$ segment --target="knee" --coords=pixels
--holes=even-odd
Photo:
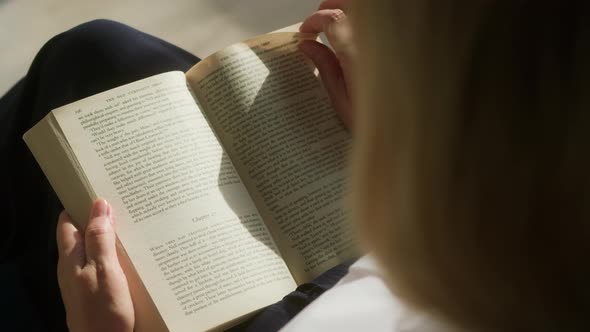
[[[104,19],[97,19],[79,25],[59,35],[60,42],[67,48],[71,50],[88,51],[92,52],[98,50],[105,50],[117,45],[123,44],[138,31],[122,23]]]
[[[67,68],[71,72],[95,70],[95,71],[112,69],[113,65],[121,61],[121,57],[136,50],[134,45],[138,43],[140,32],[124,24],[104,19],[100,19],[84,23],[62,33],[49,40],[37,55],[36,60],[41,65],[50,65],[54,67]],[[89,68],[88,64],[93,64],[94,68]]]
[[[45,91],[53,90],[52,84],[56,82],[55,78],[59,77],[59,90],[67,90],[74,94],[59,102],[66,103],[112,87],[122,81],[125,83],[129,81],[121,72],[130,72],[129,65],[137,57],[136,50],[140,32],[123,24],[107,20],[94,20],[75,27],[56,36],[46,43],[36,56],[29,72],[40,80],[37,84],[46,86]],[[57,91],[56,93],[64,94],[64,91]],[[114,75],[120,80],[113,80]]]
[[[125,24],[110,20],[106,19],[96,19],[81,24],[65,32],[67,34],[73,36],[92,37],[97,37],[103,34],[107,33],[107,34],[123,32],[131,28]]]

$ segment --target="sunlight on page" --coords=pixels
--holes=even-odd
[[[222,62],[229,60],[227,64],[220,73],[221,75],[215,77],[216,82],[211,82],[211,84],[218,84],[223,87],[224,95],[230,91],[241,98],[232,100],[233,103],[239,103],[241,111],[248,112],[254,103],[259,92],[270,73],[270,71],[260,59],[256,52],[246,44],[240,43],[231,46],[225,49],[220,57],[219,61]],[[221,95],[220,90],[214,93]],[[209,98],[208,94],[205,98]]]
[[[348,222],[349,210],[343,203],[348,195],[346,162],[350,147],[350,134],[344,127],[332,108],[330,101],[317,76],[313,64],[298,50],[297,45],[302,39],[315,39],[315,35],[291,33],[276,33],[262,36],[234,47],[229,47],[202,61],[187,73],[187,78],[202,102],[206,103],[207,115],[237,169],[298,283],[307,281],[334,265],[355,255],[356,245],[351,227]]]

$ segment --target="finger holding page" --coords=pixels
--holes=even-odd
[[[300,32],[305,33],[324,33],[334,50],[345,71],[346,71],[354,54],[352,42],[352,34],[347,17],[343,10],[339,9],[323,9],[314,13],[305,20],[300,27]]]
[[[351,117],[350,100],[348,95],[346,83],[342,69],[338,60],[333,52],[325,45],[312,41],[303,41],[300,45],[300,49],[309,57],[318,69],[327,92],[336,111],[347,128],[350,129],[352,120]]]
[[[96,265],[109,265],[118,262],[116,251],[116,237],[111,218],[109,205],[103,198],[94,203],[90,219],[85,231],[85,238],[86,258],[88,263]]]
[[[350,26],[345,13],[342,9],[346,1],[328,0],[320,4],[320,9],[307,18],[300,27],[300,33],[325,33],[326,36],[334,51],[319,43],[307,42],[301,44],[301,49],[313,61],[317,68],[334,107],[347,128],[351,129],[353,121],[350,93],[352,62],[354,51]]]

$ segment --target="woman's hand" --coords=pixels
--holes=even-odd
[[[65,211],[61,213],[57,228],[57,239],[59,252],[58,273],[58,280],[67,315],[67,323],[70,331],[133,331],[134,325],[134,310],[126,278],[120,265],[116,250],[116,239],[112,209],[105,200],[97,200],[93,206],[90,219],[84,231],[77,229],[73,224]]]
[[[355,52],[352,42],[352,35],[349,22],[344,11],[346,0],[325,0],[320,5],[318,10],[306,19],[300,27],[300,32],[307,33],[324,33],[335,51],[322,44],[314,41],[305,41],[300,44],[300,49],[314,62],[321,76],[322,80],[335,109],[347,127],[352,130],[353,122],[352,106],[350,94],[352,62]]]

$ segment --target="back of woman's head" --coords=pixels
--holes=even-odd
[[[351,9],[360,53],[355,72],[358,84],[354,88],[357,110],[355,169],[356,218],[362,221],[364,231],[389,276],[392,289],[414,306],[460,326],[480,331],[569,331],[590,330],[590,121],[590,3],[569,1],[419,0],[407,1],[375,0],[356,2]]]

